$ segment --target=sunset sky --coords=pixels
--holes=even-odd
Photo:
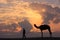
[[[40,30],[34,27],[34,24],[36,24],[37,26],[40,26],[41,24],[47,24],[50,25],[52,32],[60,32],[60,0],[0,0],[0,30],[1,32],[17,32],[17,33],[20,32],[22,30],[22,27],[24,27],[27,31],[30,27],[29,25],[31,25],[31,29],[29,30],[29,32],[40,32]],[[28,28],[27,27],[25,27],[25,24],[22,24],[23,26],[20,25],[21,23],[24,23],[26,21],[26,24],[28,26]],[[30,24],[27,24],[30,23]],[[20,23],[20,24],[19,23]],[[46,31],[45,32],[46,32]]]

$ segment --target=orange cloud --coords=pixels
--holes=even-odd
[[[1,14],[0,18],[3,19],[3,22],[8,25],[8,24],[17,23],[21,21],[21,19],[22,21],[24,17],[25,17],[29,18],[27,19],[31,24],[33,27],[32,29],[34,32],[33,28],[34,30],[35,28],[33,25],[33,24],[37,23],[35,24],[40,25],[43,21],[42,17],[37,10],[30,9],[32,8],[29,6],[31,4],[27,2],[22,2],[18,3],[14,1],[12,4],[15,5],[7,8],[4,8],[0,9],[2,12],[0,14]],[[22,29],[20,27],[16,27],[16,32],[18,32]],[[3,10],[4,10],[5,11],[3,11]],[[43,9],[43,11],[44,11],[44,10]],[[3,13],[4,12],[4,15]],[[3,14],[3,15],[2,16],[2,14]],[[18,18],[18,19],[17,20],[17,18]]]
[[[13,32],[19,32],[23,29],[20,27],[16,27],[15,31]]]
[[[0,0],[0,3],[7,3],[7,0]]]
[[[56,24],[52,21],[50,19],[50,24],[49,24],[51,28],[52,32],[59,32],[60,30],[60,23]]]
[[[23,1],[18,3],[17,1],[14,1],[14,0],[10,3],[14,5],[9,7],[7,6],[7,7],[2,7],[2,8],[0,8],[0,20],[2,20],[2,22],[0,22],[0,23],[5,23],[7,26],[8,24],[16,23],[18,25],[18,22],[20,22],[23,21],[24,19],[22,19],[26,17],[28,21],[31,23],[32,26],[33,26],[32,29],[30,30],[31,32],[40,32],[40,30],[39,29],[37,29],[34,27],[34,24],[37,24],[39,27],[42,23],[44,21],[43,18],[41,14],[44,12],[46,12],[46,9],[41,6],[38,5],[38,6],[36,6],[36,7],[32,6],[33,8],[35,8],[35,9],[33,9],[30,7],[30,3],[29,2],[24,2]],[[57,24],[54,23],[54,24],[52,20],[50,20],[50,24],[49,25],[51,25],[51,28],[54,33],[55,31],[59,31],[59,29],[60,27],[59,27],[60,26],[60,23]],[[2,31],[5,31],[8,32],[8,31],[19,32],[21,31],[21,27],[19,26],[16,27],[15,30],[4,29]],[[7,3],[7,1],[6,0],[1,0],[0,3]],[[35,5],[37,5],[36,3]],[[52,5],[54,7],[54,5]],[[5,5],[6,6],[7,4]],[[44,4],[44,3],[43,3]],[[38,7],[39,6],[39,7]],[[45,17],[45,16],[44,16]],[[58,26],[58,27],[57,27]]]

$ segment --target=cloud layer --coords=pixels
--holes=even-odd
[[[5,23],[3,24],[10,25],[15,23],[17,26],[19,21],[20,22],[24,21],[25,17],[26,19],[27,20],[31,23],[32,27],[34,23],[39,24],[41,24],[43,22],[42,17],[42,16],[38,14],[38,11],[34,10],[30,7],[30,3],[28,2],[19,2],[15,0],[14,2],[14,0],[12,1],[9,0],[7,4],[2,3],[1,5],[2,5],[0,8],[0,16],[1,14],[0,19],[0,23]],[[8,26],[6,27],[10,28]],[[5,7],[4,8],[4,6],[5,6]],[[38,21],[37,22],[37,20],[38,20]],[[33,26],[33,28],[34,28],[34,27]],[[16,29],[16,28],[15,27],[15,29]]]
[[[39,0],[37,1],[37,0],[30,0],[28,1],[28,0],[26,0],[24,1],[24,0],[5,0],[5,1],[2,1],[2,3],[0,3],[0,23],[9,24],[9,25],[13,23],[16,23],[18,25],[18,22],[21,22],[24,21],[25,17],[31,24],[33,27],[32,28],[33,28],[33,30],[36,30],[36,28],[32,25],[36,23],[37,25],[41,25],[42,23],[44,24],[45,23],[45,24],[49,24],[52,25],[51,23],[53,23],[54,25],[53,26],[57,26],[55,24],[58,24],[59,25],[60,22],[60,18],[59,17],[60,15],[59,14],[60,14],[60,8],[59,7],[53,7],[51,6],[53,4],[54,5],[56,4],[56,6],[57,6],[58,3],[58,6],[60,6],[58,1],[55,0],[55,3],[54,0],[50,1],[49,0],[47,1],[47,0],[42,0],[43,1]],[[48,4],[51,4],[51,5],[48,5]],[[58,27],[58,28],[60,28]],[[6,2],[5,2],[6,1]],[[5,2],[5,3],[4,2]],[[54,2],[54,3],[53,2]],[[57,3],[56,3],[57,2]],[[46,3],[46,4],[45,3]],[[9,28],[9,27],[8,27]],[[56,27],[55,27],[56,28]],[[16,29],[16,28],[15,29]],[[55,30],[55,29],[54,30]]]

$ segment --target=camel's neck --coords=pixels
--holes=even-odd
[[[36,25],[33,25],[37,28],[40,28]]]

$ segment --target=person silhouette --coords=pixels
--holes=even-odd
[[[26,32],[24,28],[23,29],[23,38],[26,38],[26,33],[25,35]]]

